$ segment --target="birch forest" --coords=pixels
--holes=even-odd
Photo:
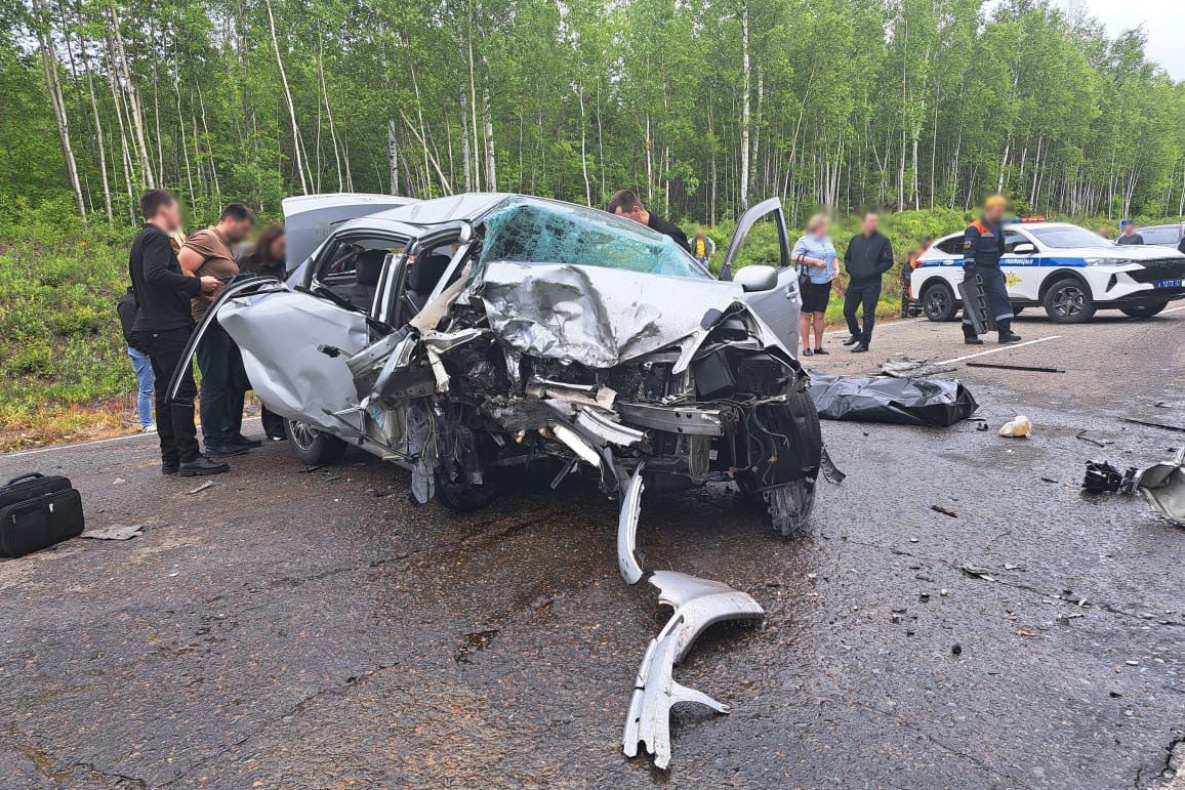
[[[1076,216],[1185,215],[1185,88],[1147,58],[1139,28],[1112,38],[1087,14],[1038,0],[616,0],[79,0],[0,0],[0,211],[51,205],[81,216],[90,225],[131,226],[138,194],[146,187],[169,187],[201,218],[234,199],[274,216],[287,195],[341,191],[396,193],[423,198],[473,190],[518,191],[601,206],[617,188],[636,188],[650,208],[675,218],[716,224],[763,197],[780,194],[798,219],[821,205],[846,214],[876,205],[892,210],[970,207],[991,190],[1007,192],[1022,210]]]

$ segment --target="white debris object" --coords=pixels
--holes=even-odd
[[[1031,421],[1026,416],[1018,415],[1012,420],[1004,424],[999,431],[999,435],[1003,437],[1024,438],[1030,436],[1032,429]]]

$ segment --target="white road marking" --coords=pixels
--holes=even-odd
[[[5,459],[36,455],[63,450],[69,450],[131,440],[152,438],[159,441],[158,435],[154,433],[136,433],[128,435],[89,441],[64,444],[29,450],[0,454],[0,459]],[[261,419],[258,417],[244,417],[244,423]]]
[[[874,329],[874,333],[879,332],[892,327],[906,324],[910,324],[921,321],[926,320],[924,316],[904,319],[888,322],[876,322]],[[827,332],[826,336],[844,335],[848,334],[848,330],[844,329]]]
[[[1010,344],[987,350],[942,361],[934,364],[941,365],[946,365],[955,363],[974,358],[1010,350],[1046,341],[1060,338],[1060,335],[1054,335],[1014,344]]]

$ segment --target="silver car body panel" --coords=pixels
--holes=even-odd
[[[1181,448],[1172,461],[1153,465],[1141,471],[1135,486],[1159,513],[1185,526],[1185,448]]]
[[[696,638],[712,624],[728,620],[754,620],[764,617],[764,611],[751,596],[720,583],[670,571],[657,571],[649,582],[660,590],[660,603],[674,607],[674,613],[657,637],[650,642],[637,675],[623,735],[623,752],[630,757],[637,756],[639,743],[652,755],[655,767],[663,770],[669,766],[671,755],[669,723],[670,708],[681,702],[693,702],[705,705],[719,713],[729,713],[729,707],[696,690],[679,685],[673,678],[673,667],[683,660]]]
[[[409,205],[416,202],[414,198],[386,195],[359,193],[335,193],[285,198],[282,202],[287,241],[287,254],[286,267],[290,271],[305,260],[345,221]]]
[[[715,281],[637,273],[623,270],[562,264],[526,264],[493,261],[485,267],[477,290],[491,326],[506,343],[524,355],[552,358],[566,363],[577,362],[592,368],[609,368],[683,342],[697,347],[707,333],[701,329],[706,314],[714,310],[724,313],[740,301],[744,293],[740,286]],[[691,361],[686,347],[676,373]],[[766,337],[776,339],[771,331]]]
[[[642,476],[643,464],[639,464],[635,470],[622,497],[617,537],[617,552],[619,569],[625,583],[632,585],[640,581],[643,575],[643,570],[636,557],[636,533],[640,514],[641,498],[644,488]]]
[[[347,360],[369,345],[369,333],[365,316],[357,312],[345,310],[325,300],[306,293],[284,290],[240,297],[227,302],[218,310],[218,321],[241,349],[245,368],[254,390],[267,407],[282,416],[303,421],[334,433],[341,431],[341,422],[324,412],[337,413],[356,407],[358,399]],[[335,356],[322,349],[336,349],[342,352]]]

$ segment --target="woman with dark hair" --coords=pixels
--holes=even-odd
[[[273,223],[263,230],[252,249],[240,259],[239,264],[242,272],[254,275],[271,276],[284,280],[286,276],[286,239],[284,226],[279,223]],[[268,409],[265,405],[261,404],[261,421],[267,437],[273,441],[283,441],[286,437],[283,418]]]
[[[284,226],[280,223],[273,223],[262,231],[255,244],[240,260],[240,270],[247,273],[285,278],[286,270],[286,238]]]

